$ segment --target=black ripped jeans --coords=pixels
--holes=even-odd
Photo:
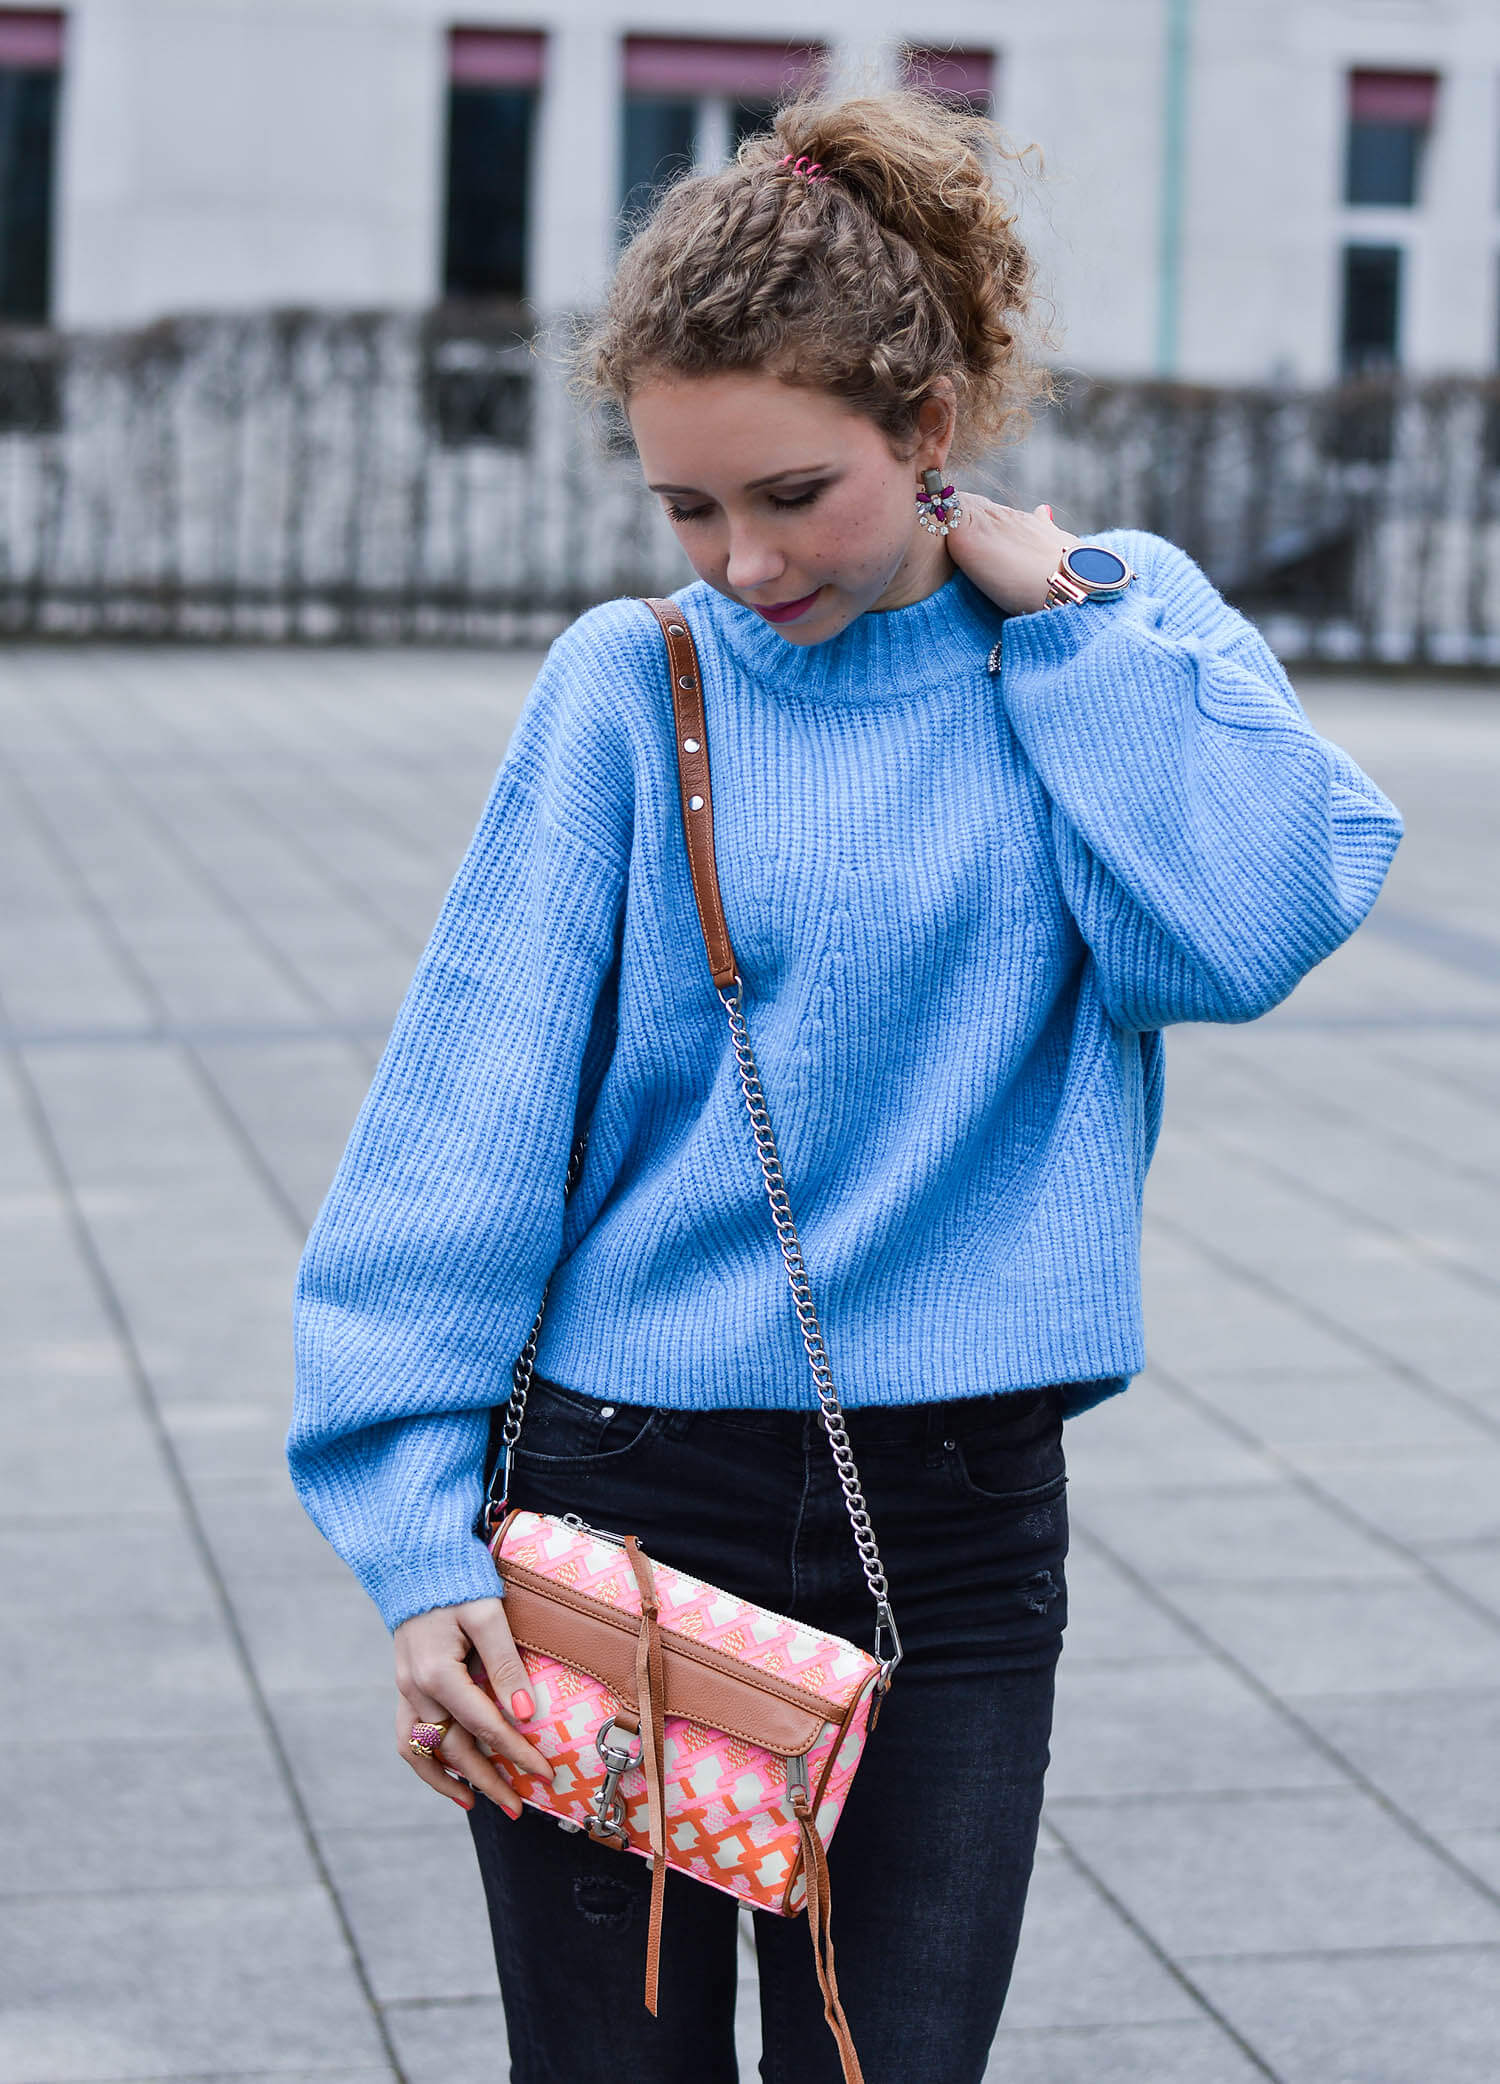
[[[1059,1396],[1050,1390],[847,1414],[906,1652],[829,1850],[839,1987],[868,2084],[979,2084],[1009,1982],[1032,1867],[1065,1610],[1066,1501]],[[738,1907],[731,1898],[674,1872],[667,1877],[658,2018],[641,2003],[649,1871],[644,1860],[597,1845],[528,1809],[517,1823],[481,1798],[470,1815],[489,1907],[512,2056],[511,2084],[583,2084],[597,2076],[642,2084],[730,2084],[737,2076],[733,2042]],[[537,1379],[511,1481],[511,1503],[638,1534],[652,1556],[868,1646],[874,1620],[826,1438],[816,1414],[743,1410],[684,1413],[599,1403]],[[839,2084],[838,2056],[822,2014],[805,1921],[755,1912],[766,2084]]]

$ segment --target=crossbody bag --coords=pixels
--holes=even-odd
[[[743,990],[725,920],[716,867],[703,683],[694,640],[675,602],[648,600],[665,638],[688,863],[711,980],[725,1010],[749,1127],[808,1362],[874,1613],[873,1653],[697,1579],[646,1553],[633,1534],[509,1507],[509,1473],[524,1421],[546,1297],[516,1362],[484,1524],[536,1708],[526,1734],[553,1767],[551,1783],[511,1770],[524,1802],[597,1840],[650,1860],[652,1876],[645,1973],[645,2005],[656,2013],[664,1881],[669,1866],[758,1909],[792,1917],[805,1910],[826,2017],[839,2049],[845,2084],[862,2084],[860,2065],[838,1995],[831,1931],[826,1850],[901,1653],[886,1579],[816,1311],[745,1014]]]

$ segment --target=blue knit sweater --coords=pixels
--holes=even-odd
[[[1074,1412],[1119,1388],[1143,1362],[1138,1260],[1142,1186],[1161,1114],[1161,1027],[1176,1021],[1244,1021],[1269,1009],[1352,931],[1374,900],[1401,831],[1395,809],[1345,755],[1313,733],[1266,644],[1179,550],[1148,534],[1106,535],[1140,574],[1121,601],[1006,618],[961,575],[918,605],[863,617],[827,644],[801,648],[700,583],[678,595],[703,658],[721,884],[762,1070],[838,1383],[849,1405],[914,1402],[1064,1383]],[[291,1471],[306,1508],[394,1625],[413,1612],[494,1592],[493,1566],[474,1534],[488,1421],[551,1275],[539,1371],[600,1398],[674,1406],[810,1406],[813,1395],[696,918],[681,827],[663,641],[644,605],[621,599],[586,614],[553,645],[398,1018],[301,1264]],[[587,1161],[565,1209],[562,1187],[575,1131],[588,1124]]]

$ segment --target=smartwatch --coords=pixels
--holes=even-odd
[[[1124,559],[1112,550],[1094,544],[1081,544],[1065,550],[1057,569],[1047,582],[1046,607],[1116,599],[1125,592],[1135,575]]]

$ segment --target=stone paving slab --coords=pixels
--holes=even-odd
[[[280,1457],[289,1381],[287,1303],[296,1258],[536,663],[522,654],[11,649],[0,683],[0,1645],[14,1693],[56,1738],[0,1761],[0,2084],[370,2084],[504,2073],[504,2033],[463,1818],[428,1797],[392,1754],[388,1641],[370,1607],[291,1502]],[[1252,1029],[1183,1029],[1168,1040],[1168,1118],[1145,1209],[1149,1371],[1130,1393],[1069,1428],[1075,1546],[1048,1811],[1016,1977],[990,2071],[997,2084],[1493,2084],[1500,2060],[1500,938],[1494,906],[1500,698],[1480,689],[1330,680],[1308,686],[1309,709],[1403,804],[1411,834],[1368,930]],[[744,1947],[738,2034],[743,2076],[757,2063],[753,1952]],[[444,1931],[412,1931],[406,1903],[443,1904]]]
[[[1175,1961],[1190,1965],[1198,1956],[1388,1949],[1447,1943],[1500,1944],[1500,1910],[1483,1887],[1442,1865],[1385,1805],[1353,1787],[1244,1792],[1187,1799],[1167,1796],[1086,1802],[1064,1799],[1049,1804],[1049,1818],[1066,1843]]]
[[[479,1998],[389,2005],[386,2011],[394,2046],[408,2084],[452,2084],[455,2079],[491,2080],[504,2076],[506,2059],[505,2020],[498,1995]]]
[[[1207,2021],[1098,2027],[1084,2030],[1063,2029],[1007,2035],[994,2075],[1006,2084],[1260,2084],[1268,2072],[1225,2032]]]
[[[1500,1690],[1475,1692],[1293,1697],[1286,1703],[1301,1723],[1326,1741],[1354,1772],[1404,1817],[1434,1835],[1500,1828]]]
[[[1474,1947],[1200,1963],[1197,1971],[1204,1991],[1283,2084],[1332,2084],[1332,2080],[1442,2079],[1444,2084],[1493,2084],[1500,2041],[1500,1950]]]
[[[1052,1829],[1043,1833],[1031,1889],[1025,1949],[1018,1961],[1000,2032],[996,2074],[1004,2077],[1010,2049],[1021,2036],[1042,2031],[1134,2026],[1198,2019],[1201,2010],[1189,1989],[1142,1933],[1123,1920],[1101,1894],[1081,1862],[1062,1846]],[[1080,1962],[1088,1962],[1087,1976],[1077,1973]]]
[[[116,1736],[106,1711],[93,1732],[51,1737],[43,1750],[10,1748],[0,1760],[0,1899],[166,1890],[219,1890],[231,1876],[236,1888],[264,1889],[300,1886],[318,1881],[304,1832],[263,1734],[240,1727],[190,1735],[187,1741],[164,1745],[156,1735]]]
[[[120,2084],[120,2080],[223,2073],[226,2060],[240,2070],[280,2072],[381,2065],[384,2037],[349,1966],[339,1917],[326,1889],[315,1884],[276,1890],[237,1885],[229,1877],[219,1890],[78,1892],[0,1901],[0,1949],[8,1990],[0,2036],[0,2078],[7,2084]]]
[[[1138,1491],[1096,1490],[1089,1508],[1089,1528],[1144,1577],[1160,1587],[1272,1586],[1411,1581],[1415,1566],[1386,1545],[1332,1515],[1312,1496],[1273,1479],[1246,1486],[1201,1485],[1188,1492],[1156,1487],[1152,1514],[1141,1515]]]
[[[1346,1772],[1308,1733],[1244,1679],[1205,1654],[1190,1662],[1135,1662],[1102,1667],[1070,1662],[1068,1693],[1070,1712],[1055,1729],[1047,1786],[1054,1804],[1072,1797],[1111,1803],[1133,1797],[1222,1795],[1346,1786]]]

